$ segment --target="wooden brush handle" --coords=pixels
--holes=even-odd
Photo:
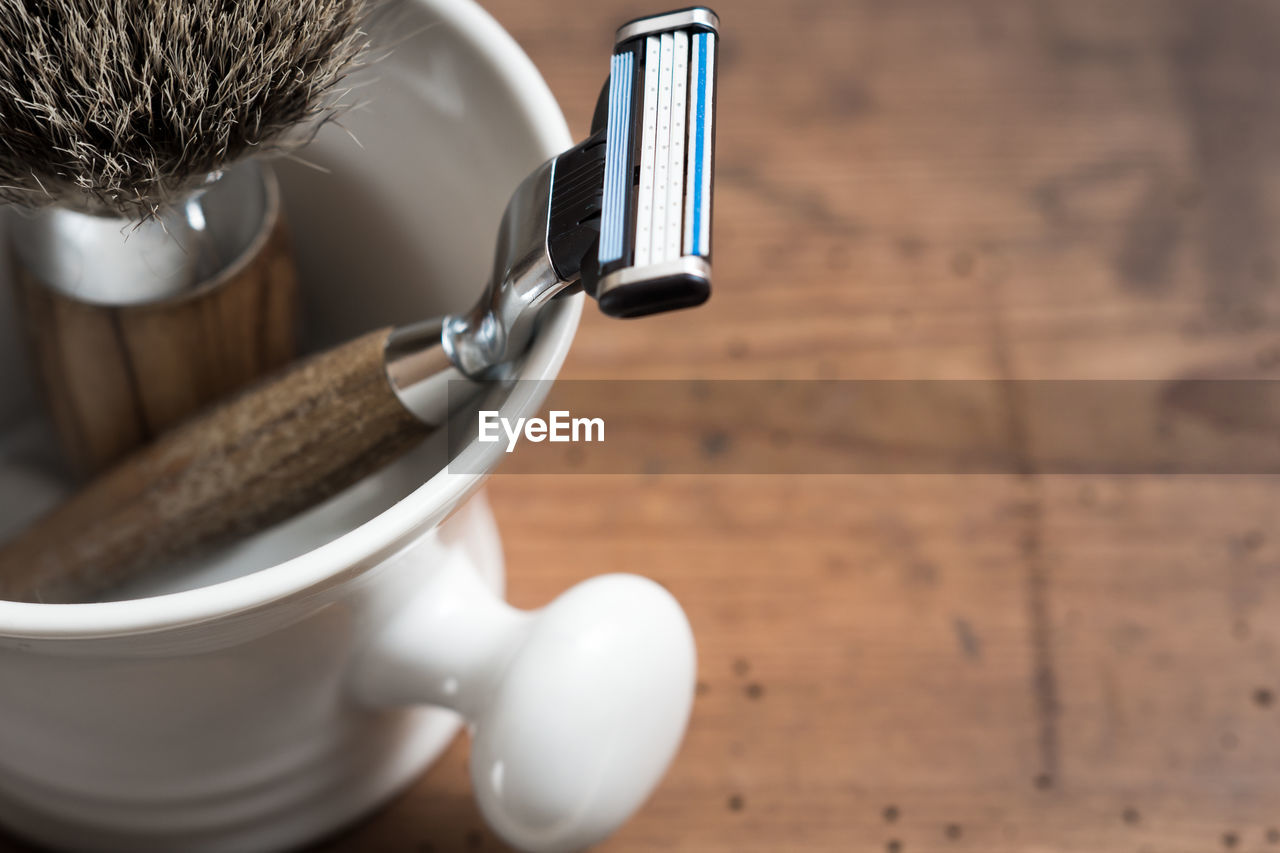
[[[293,361],[298,311],[298,287],[286,221],[272,182],[261,231],[234,263],[186,293],[151,303],[132,305],[98,305],[70,296],[39,280],[15,259],[15,289],[47,406],[67,462],[81,476],[100,472],[185,418]]]
[[[390,329],[380,330],[302,362],[221,406],[182,425],[103,474],[0,551],[0,598],[21,601],[82,602],[165,560],[263,528],[319,502],[401,455],[423,437],[427,429],[398,402],[384,372],[384,346]]]

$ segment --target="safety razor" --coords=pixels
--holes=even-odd
[[[470,312],[376,331],[309,359],[177,428],[99,477],[0,550],[0,598],[49,602],[86,601],[152,567],[266,528],[323,501],[399,457],[472,403],[455,389],[518,375],[518,365],[536,331],[539,314],[551,300],[583,288],[608,316],[636,317],[699,305],[711,290],[711,234],[718,18],[710,9],[695,7],[632,20],[617,31],[610,69],[587,140],[538,167],[515,191],[501,220],[492,275],[483,295]]]
[[[439,404],[432,389],[439,363],[422,364],[421,354],[439,338],[449,362],[470,378],[488,378],[505,369],[524,351],[542,304],[581,285],[607,315],[637,317],[702,304],[711,291],[711,228],[717,16],[709,9],[698,7],[633,20],[618,29],[610,73],[595,109],[590,138],[537,168],[514,192],[500,227],[494,270],[486,296],[466,315],[394,331],[388,346],[388,375],[406,406],[428,420],[439,416]]]

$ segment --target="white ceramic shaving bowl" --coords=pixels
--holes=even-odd
[[[471,774],[481,809],[496,831],[519,848],[550,851],[581,848],[605,837],[641,805],[675,753],[691,707],[695,668],[692,636],[683,612],[665,589],[636,576],[604,575],[579,585],[539,612],[518,612],[503,603],[501,545],[477,475],[440,471],[438,442],[303,516],[206,560],[175,566],[105,602],[81,605],[0,604],[0,825],[47,845],[77,851],[269,851],[302,846],[372,810],[410,782],[447,746],[464,719],[472,726]],[[357,95],[365,104],[342,121],[360,142],[328,127],[305,155],[326,172],[291,163],[279,167],[298,252],[311,343],[319,347],[383,324],[413,321],[469,305],[485,284],[500,215],[512,190],[534,166],[572,144],[562,116],[536,69],[504,31],[470,0],[415,0],[394,11],[387,29],[398,42]],[[0,526],[15,529],[64,493],[24,372],[13,315],[0,305]],[[579,295],[551,307],[523,369],[523,378],[552,379],[567,353],[583,306]],[[544,383],[525,383],[500,405],[511,418],[534,414]],[[502,454],[473,444],[464,451],[491,468]],[[601,44],[602,75],[610,45]]]

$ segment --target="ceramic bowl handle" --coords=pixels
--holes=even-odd
[[[657,583],[632,575],[603,575],[578,584],[538,612],[514,610],[485,587],[460,554],[457,558],[439,567],[424,589],[389,623],[357,667],[355,689],[362,700],[378,705],[426,703],[452,708],[465,716],[473,731],[470,765],[474,793],[489,824],[508,842],[528,851],[569,851],[595,844],[614,831],[645,801],[673,758],[686,726],[693,698],[696,662],[693,636],[685,615],[673,597]]]

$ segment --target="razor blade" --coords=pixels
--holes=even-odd
[[[580,250],[588,238],[573,229],[581,227],[587,187],[600,194],[592,198],[591,217],[598,206],[598,238],[578,263],[582,283],[607,315],[633,317],[702,304],[709,297],[711,286],[711,235],[718,17],[708,8],[696,7],[632,20],[618,29],[609,76],[596,108],[592,137],[556,160],[549,235]]]
[[[606,315],[636,317],[702,304],[711,291],[711,236],[716,68],[719,18],[709,9],[696,7],[633,20],[617,31],[610,73],[597,104],[590,138],[537,167],[514,191],[500,224],[492,274],[485,294],[468,313],[446,317],[442,331],[437,324],[393,335],[389,358],[397,363],[418,352],[425,342],[440,338],[449,361],[467,377],[482,378],[502,373],[523,354],[531,340],[541,309],[556,297],[583,287]]]

